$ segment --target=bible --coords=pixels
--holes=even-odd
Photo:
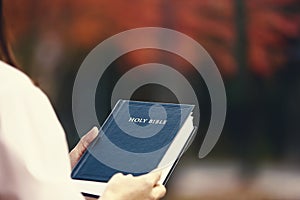
[[[193,137],[196,129],[193,124],[193,120],[192,111],[195,105],[137,101],[125,100],[119,100],[105,121],[100,129],[97,138],[93,141],[72,171],[71,177],[84,195],[101,196],[110,178],[116,173],[140,175],[156,170],[162,170],[162,176],[160,182],[165,185],[167,181],[178,161],[187,148]]]

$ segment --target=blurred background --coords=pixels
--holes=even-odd
[[[15,1],[4,0],[4,7],[13,50],[20,65],[39,85],[49,97],[66,132],[70,149],[74,146],[79,138],[75,128],[72,116],[72,88],[77,71],[86,55],[100,42],[113,35],[132,28],[152,26],[170,28],[188,35],[198,42],[207,50],[218,66],[225,84],[228,103],[227,117],[222,135],[214,149],[206,158],[200,160],[197,155],[210,120],[210,101],[207,89],[201,77],[186,60],[170,53],[151,49],[134,51],[120,57],[106,70],[96,94],[96,104],[98,118],[101,124],[110,111],[110,101],[113,88],[120,77],[130,69],[138,65],[151,62],[159,62],[173,67],[185,76],[197,94],[201,111],[201,119],[198,133],[191,147],[180,162],[168,184],[168,193],[165,199],[179,200],[252,199],[300,199],[300,40],[300,4],[299,0],[162,0],[22,0]],[[168,88],[158,85],[151,84],[140,87],[133,95],[131,99],[154,101],[178,102],[175,95]]]

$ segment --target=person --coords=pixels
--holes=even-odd
[[[12,55],[9,50],[4,27],[3,6],[2,0],[0,0],[0,92],[0,196],[0,200],[81,200],[85,199],[74,185],[70,177],[71,169],[76,163],[96,136],[98,132],[97,128],[94,128],[83,137],[72,151],[68,153],[66,140],[64,131],[47,97],[33,82],[27,75],[17,68]],[[158,172],[135,177],[131,175],[116,174],[110,180],[104,193],[99,199],[104,200],[145,200],[160,199],[165,195],[166,191],[165,187],[158,183],[161,174]]]

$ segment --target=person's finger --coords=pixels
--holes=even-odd
[[[110,181],[120,179],[122,177],[124,177],[123,173],[117,173],[115,174],[111,177]]]
[[[150,182],[152,186],[155,186],[157,184],[161,177],[162,172],[161,171],[157,171],[155,172],[151,172],[147,174],[144,175],[144,179],[145,178]]]
[[[132,174],[128,174],[125,176],[129,177],[133,177],[133,175]]]
[[[87,148],[92,141],[97,137],[99,131],[97,127],[93,127],[90,131],[81,138],[79,143],[77,144],[80,145],[80,149],[87,149]]]
[[[92,141],[97,137],[98,133],[98,129],[97,127],[93,127],[86,135],[82,137],[78,143],[72,150],[69,155],[70,155],[71,165],[72,169],[74,167],[80,158],[86,150]]]
[[[158,185],[157,186],[153,188],[152,193],[152,197],[153,195],[154,199],[159,199],[165,196],[166,192],[166,190],[165,186],[164,186],[160,184]]]

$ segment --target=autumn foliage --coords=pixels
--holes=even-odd
[[[242,41],[237,40],[237,20],[235,0],[190,0],[186,1],[180,0],[171,0],[167,1],[157,0],[115,0],[111,1],[105,0],[22,0],[14,1],[4,0],[7,20],[14,36],[16,46],[19,42],[31,37],[38,37],[49,31],[54,32],[61,37],[65,46],[76,46],[82,48],[89,49],[108,37],[121,31],[137,27],[154,26],[171,28],[182,32],[192,37],[205,47],[215,60],[223,75],[232,76],[239,72],[240,67],[236,60],[236,44]],[[300,13],[294,11],[300,1],[296,0],[244,0],[246,21],[243,25],[246,31],[247,42],[246,47],[248,69],[262,76],[270,76],[280,68],[285,66],[287,59],[286,51],[290,41],[300,36]],[[131,59],[140,59],[132,57]]]

